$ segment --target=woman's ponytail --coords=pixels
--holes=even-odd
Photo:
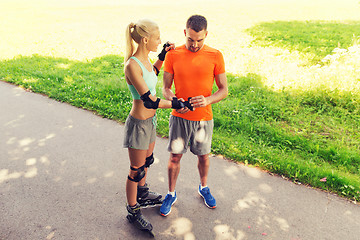
[[[129,58],[133,55],[134,51],[134,43],[132,35],[132,32],[136,25],[133,23],[131,23],[127,26],[125,35],[126,45],[125,57],[124,62],[127,62]]]

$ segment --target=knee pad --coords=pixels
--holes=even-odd
[[[131,166],[130,167],[131,170],[136,171],[137,171],[137,175],[133,178],[130,177],[130,175],[128,175],[128,179],[131,181],[136,182],[138,182],[145,177],[145,169],[144,171],[145,165],[144,165],[139,168],[135,168]]]
[[[144,167],[145,165],[145,169],[146,168],[150,167],[151,163],[152,165],[154,161],[153,153],[148,157],[147,156],[146,161]]]

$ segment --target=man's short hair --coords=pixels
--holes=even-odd
[[[203,30],[207,30],[207,22],[206,18],[200,15],[192,15],[187,21],[186,26],[187,30],[188,28],[192,29],[196,32],[199,32]]]

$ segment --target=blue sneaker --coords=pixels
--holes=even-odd
[[[170,214],[172,205],[176,202],[177,198],[176,191],[175,193],[175,197],[171,197],[173,196],[171,194],[167,194],[160,208],[160,214],[163,216],[168,216],[166,215]]]
[[[206,206],[213,209],[214,208],[216,208],[216,202],[215,198],[211,195],[210,190],[208,187],[206,187],[201,190],[201,183],[199,186],[198,192],[203,198]]]

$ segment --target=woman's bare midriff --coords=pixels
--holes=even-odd
[[[140,120],[144,120],[152,117],[155,115],[156,111],[155,109],[149,109],[145,108],[145,107],[142,100],[134,99],[133,102],[132,108],[130,112],[130,115],[135,118]]]

